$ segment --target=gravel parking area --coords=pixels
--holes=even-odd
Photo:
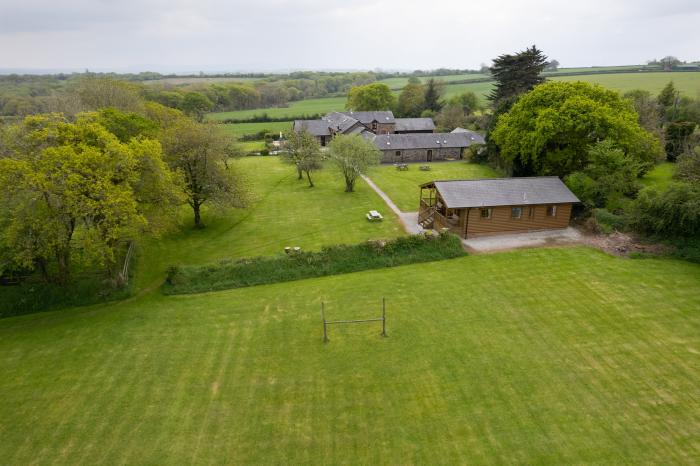
[[[497,235],[471,239],[463,239],[462,242],[466,247],[475,252],[485,252],[519,248],[578,243],[583,240],[583,236],[579,231],[572,227],[561,230],[553,230],[515,234]]]

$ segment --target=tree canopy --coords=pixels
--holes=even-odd
[[[621,98],[618,93],[583,82],[549,82],[540,85],[521,97],[511,110],[500,116],[492,133],[492,139],[500,150],[500,155],[516,175],[551,175],[564,176],[587,166],[589,147],[598,141],[608,139],[617,147],[639,164],[642,172],[649,168],[662,153],[658,139],[640,127],[636,114],[629,101]]]
[[[425,91],[424,87],[420,82],[416,83],[411,83],[409,82],[403,89],[398,98],[397,113],[402,117],[419,117],[425,106]]]
[[[310,188],[314,186],[311,176],[312,172],[321,169],[323,158],[319,142],[307,130],[301,131],[290,131],[286,136],[286,150],[281,157],[288,163],[294,165],[297,170],[298,175],[298,179],[302,180],[302,174],[306,174]]]
[[[440,111],[444,105],[443,96],[445,92],[445,85],[444,81],[433,79],[435,78],[430,78],[425,85],[424,100],[424,109],[436,113]]]
[[[149,222],[155,202],[160,210],[179,202],[179,180],[163,161],[160,143],[153,140],[133,138],[127,143],[121,141],[98,122],[99,118],[91,114],[81,116],[75,123],[67,122],[61,114],[31,116],[4,134],[6,151],[0,162],[1,223],[0,234],[4,262],[30,269],[38,268],[46,280],[62,283],[68,282],[76,254],[78,263],[101,265],[108,271],[113,271],[120,245],[155,226]]]
[[[346,186],[345,192],[353,192],[355,183],[357,178],[366,171],[369,166],[378,164],[381,158],[381,153],[373,143],[358,135],[337,135],[331,142],[329,146],[331,159],[344,178]]]
[[[201,208],[207,202],[219,207],[232,206],[240,206],[244,204],[244,192],[238,174],[232,169],[228,168],[227,159],[231,153],[228,138],[214,125],[198,123],[186,118],[177,118],[166,127],[161,134],[161,139],[168,163],[174,169],[183,174],[185,182],[184,192],[188,203],[193,210],[195,228],[204,227],[201,217]]]
[[[396,107],[396,98],[386,84],[378,83],[374,83],[361,86],[357,86],[350,89],[346,106],[347,109],[357,111],[369,111],[392,110]]]
[[[540,75],[548,63],[546,55],[534,45],[533,46],[515,54],[504,54],[494,59],[490,71],[495,81],[495,85],[488,98],[492,101],[497,109],[503,102],[510,104],[521,94],[530,90],[546,79]]]

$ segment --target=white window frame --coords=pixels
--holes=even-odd
[[[480,208],[480,219],[484,220],[488,220],[492,218],[492,209],[490,208]],[[483,210],[487,212],[487,216],[484,217],[482,214],[483,214]]]
[[[520,219],[522,218],[523,208],[521,207],[512,207],[511,210],[511,218],[514,219]],[[514,214],[517,208],[518,212],[518,216],[515,216]]]
[[[555,218],[557,213],[557,206],[555,205],[551,205],[547,206],[546,216],[549,217]],[[550,213],[550,208],[551,210],[551,216]]]

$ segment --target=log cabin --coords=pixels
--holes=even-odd
[[[418,222],[422,227],[440,230],[446,228],[464,238],[472,238],[490,235],[527,232],[568,228],[573,204],[581,202],[558,177],[551,177],[530,177],[466,180],[431,181],[420,186],[420,202]]]

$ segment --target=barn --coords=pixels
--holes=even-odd
[[[573,204],[580,201],[559,178],[553,177],[526,177],[491,179],[431,181],[420,186],[420,202],[418,223],[425,228],[441,229],[446,228],[464,238],[511,233],[517,233],[568,228]]]

